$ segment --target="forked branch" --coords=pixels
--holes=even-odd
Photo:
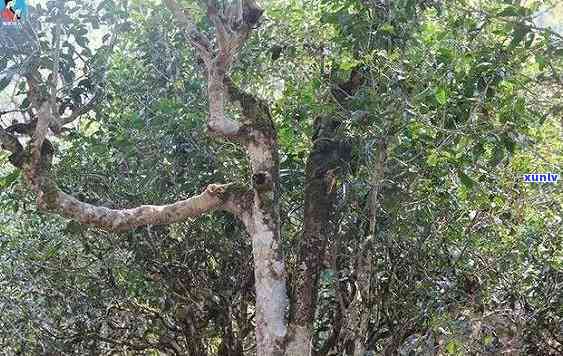
[[[244,0],[235,0],[224,12],[220,12],[212,3],[208,2],[207,13],[215,28],[217,48],[212,49],[209,40],[197,30],[192,17],[187,11],[182,9],[175,0],[164,0],[167,6],[174,15],[178,24],[188,32],[190,42],[204,61],[207,71],[209,107],[208,130],[213,135],[220,135],[229,139],[236,139],[246,134],[242,129],[243,125],[236,121],[226,117],[225,112],[225,94],[224,81],[230,66],[235,59],[237,53],[247,39],[250,32],[258,21],[263,12],[254,1]]]
[[[86,225],[90,225],[112,231],[123,231],[150,224],[167,224],[179,222],[189,218],[198,216],[213,210],[224,210],[229,211],[236,215],[240,214],[241,205],[248,196],[246,190],[232,184],[211,184],[199,195],[167,205],[158,206],[148,205],[135,208],[118,210],[100,206],[96,206],[82,202],[60,190],[49,174],[53,151],[52,147],[47,138],[49,131],[49,124],[54,119],[53,114],[57,109],[49,97],[36,95],[40,89],[39,81],[30,80],[30,95],[34,95],[31,101],[37,113],[37,121],[35,125],[29,151],[25,150],[17,138],[0,126],[0,142],[3,148],[13,153],[10,160],[15,166],[22,169],[26,182],[37,195],[37,201],[39,208],[68,217]]]

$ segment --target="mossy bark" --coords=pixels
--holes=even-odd
[[[319,277],[321,272],[330,229],[330,218],[334,211],[338,177],[343,174],[351,158],[351,148],[340,136],[338,130],[342,122],[331,117],[319,117],[314,121],[313,147],[307,161],[306,172],[304,202],[304,229],[297,264],[298,269],[293,280],[293,293],[291,297],[292,302],[289,327],[290,331],[288,338],[286,356],[302,356],[311,355],[313,348],[313,321],[315,316]],[[334,99],[338,102],[339,106],[345,108],[348,104],[348,100],[359,88],[364,82],[358,70],[353,70],[348,81],[338,85],[332,90]]]
[[[254,196],[252,208],[242,213],[242,219],[252,240],[254,262],[256,299],[256,331],[257,355],[283,355],[285,350],[285,344],[287,332],[287,321],[285,315],[288,303],[286,287],[286,274],[285,265],[281,250],[280,237],[279,194],[279,163],[277,139],[273,121],[268,106],[262,101],[236,88],[231,82],[227,82],[230,97],[241,104],[248,134],[244,138],[243,142],[247,150],[251,165]]]

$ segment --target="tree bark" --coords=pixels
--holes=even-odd
[[[343,140],[339,139],[338,131],[341,121],[328,117],[320,117],[315,120],[313,138],[313,148],[307,160],[304,201],[304,229],[298,259],[296,276],[293,281],[294,285],[291,299],[293,303],[291,310],[288,342],[286,355],[292,356],[312,355],[313,324],[317,303],[318,285],[329,234],[330,218],[334,211],[337,186],[337,178],[345,173],[345,169],[351,158],[351,147]],[[347,107],[348,98],[356,92],[363,83],[363,79],[358,71],[353,70],[348,81],[336,85],[332,90],[332,98],[342,109]]]
[[[239,103],[243,114],[244,122],[242,131],[248,134],[241,138],[250,159],[254,195],[252,205],[242,210],[240,216],[252,240],[254,263],[256,299],[256,338],[258,355],[284,355],[287,330],[286,314],[288,303],[286,285],[286,275],[285,266],[280,247],[279,188],[279,163],[277,139],[273,121],[267,104],[251,95],[240,90],[230,80],[225,79],[226,90],[231,101]]]
[[[250,191],[235,184],[211,185],[200,195],[168,205],[160,206],[147,205],[131,209],[116,210],[86,204],[59,190],[49,172],[53,151],[45,152],[43,148],[48,142],[49,128],[53,126],[55,135],[61,123],[56,105],[57,75],[53,75],[51,86],[52,97],[44,97],[39,89],[41,77],[28,77],[30,101],[39,118],[27,153],[7,130],[0,130],[1,143],[12,151],[14,160],[23,170],[26,182],[36,194],[39,207],[71,218],[80,222],[109,230],[122,231],[149,224],[166,224],[178,222],[217,209],[224,209],[236,215],[244,224],[252,240],[256,297],[256,332],[257,356],[280,356],[285,353],[288,330],[286,316],[288,304],[285,266],[280,246],[279,187],[279,164],[276,132],[268,104],[238,89],[227,77],[229,67],[263,12],[253,0],[235,0],[226,11],[219,12],[209,1],[207,14],[215,28],[215,41],[210,41],[205,34],[199,32],[190,15],[173,0],[164,0],[167,6],[175,16],[177,23],[186,30],[186,40],[193,46],[205,65],[208,84],[209,114],[207,125],[209,134],[240,143],[245,147],[250,161],[252,175]],[[330,204],[330,200],[314,200],[315,195],[332,191],[331,167],[319,167],[327,149],[333,154],[337,146],[319,142],[315,158],[311,160],[309,176],[316,181],[307,191],[309,197],[307,233],[313,242],[322,235],[322,226],[328,215],[324,212],[315,217],[316,211]],[[315,287],[311,285],[305,306],[300,309],[309,331],[314,309]],[[243,120],[239,122],[226,117],[225,106],[228,101],[240,104]],[[319,254],[318,250],[313,257],[304,257],[313,272],[307,278],[312,281],[318,280]],[[295,354],[303,355],[307,352],[301,346]],[[57,73],[58,57],[51,72]]]
[[[290,316],[290,330],[286,355],[293,356],[312,355],[313,321],[315,315],[319,276],[321,271],[327,243],[329,219],[334,209],[336,190],[337,171],[342,165],[340,160],[345,159],[341,154],[345,145],[336,139],[336,130],[340,123],[328,119],[320,119],[317,123],[317,132],[313,148],[307,160],[304,201],[304,230],[300,250],[292,298],[293,303]]]

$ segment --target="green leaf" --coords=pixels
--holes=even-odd
[[[76,87],[72,89],[71,93],[71,97],[74,103],[78,104],[82,104],[82,95],[84,91],[83,89],[79,87]]]
[[[90,20],[92,22],[90,22],[92,26],[92,28],[96,30],[100,28],[100,25],[96,17],[91,17]]]
[[[87,34],[88,32],[88,31],[85,27],[81,27],[75,32],[75,36],[79,36],[81,37]]]
[[[514,153],[516,145],[515,141],[507,134],[503,134],[501,139],[504,146],[507,150],[508,152],[513,153]]]
[[[321,272],[321,279],[326,283],[330,283],[334,280],[335,274],[333,270],[328,269]]]
[[[51,58],[47,56],[44,56],[40,58],[40,65],[44,68],[48,69],[52,69],[53,67],[53,62]]]
[[[48,250],[47,251],[44,256],[44,260],[47,260],[54,256],[60,249],[60,248],[63,244],[63,240],[59,242]]]
[[[138,114],[134,113],[133,116],[131,123],[132,127],[136,129],[141,129],[145,127],[145,124],[141,117]]]
[[[19,107],[19,108],[23,110],[27,110],[28,109],[30,105],[30,101],[28,97],[27,97],[25,98],[24,98],[22,102]]]
[[[448,98],[448,94],[445,87],[438,87],[435,93],[435,97],[439,105],[443,106],[447,102]]]
[[[445,47],[443,47],[438,50],[438,59],[442,62],[447,64],[451,62],[454,56],[454,52],[450,49]]]
[[[462,171],[460,170],[458,170],[458,176],[462,184],[468,188],[471,189],[474,187],[475,183],[476,182],[472,179]]]
[[[452,340],[448,342],[446,346],[446,354],[449,355],[453,355],[457,354],[459,348],[457,342],[454,340]]]
[[[512,47],[516,47],[525,37],[529,31],[530,29],[528,26],[524,25],[521,25],[517,26],[513,33],[512,37],[513,37],[511,42],[510,45]]]
[[[474,145],[472,149],[473,159],[476,160],[485,152],[483,145],[481,142],[480,142],[475,145]]]
[[[62,75],[66,83],[69,83],[73,81],[75,77],[75,76],[74,72],[68,69],[68,67],[63,67],[61,73],[62,71]]]
[[[516,114],[521,115],[525,113],[526,109],[526,103],[524,98],[522,97],[516,97],[513,103],[513,109]]]
[[[90,79],[82,79],[84,80],[79,81],[77,85],[80,86],[87,88],[87,89],[91,89],[93,85]]]
[[[388,23],[384,23],[380,28],[381,31],[386,33],[393,34],[395,33],[395,30],[394,26]]]
[[[527,37],[525,44],[525,48],[528,49],[530,48],[533,43],[533,42],[535,38],[535,34],[531,32],[530,32]]]
[[[537,63],[540,70],[542,70],[545,68],[546,60],[544,56],[540,54],[536,54],[535,59],[536,63]]]
[[[508,6],[502,11],[498,14],[498,16],[503,17],[513,16],[517,16],[519,15],[519,11],[517,7],[513,5],[509,5],[511,6]]]
[[[88,38],[83,36],[75,36],[76,43],[81,47],[83,48],[87,48],[88,40]]]
[[[347,71],[352,69],[356,67],[361,63],[357,60],[351,56],[347,54],[346,54],[342,56],[340,64],[340,68],[343,70]]]
[[[11,76],[7,76],[0,79],[0,91],[4,90],[10,83],[12,78]]]
[[[505,157],[505,153],[504,148],[500,145],[496,145],[493,152],[493,155],[489,163],[493,167],[498,165],[504,158]]]
[[[0,178],[0,188],[6,188],[10,186],[19,178],[20,174],[20,170],[14,170],[14,171],[6,176]]]
[[[8,62],[8,61],[7,57],[4,57],[0,58],[0,71],[2,71],[7,68]]]
[[[79,233],[84,230],[83,226],[79,223],[75,221],[70,221],[66,226],[64,230],[62,230],[66,233],[74,234],[75,233]]]
[[[98,5],[97,10],[97,11],[101,11],[104,7],[111,7],[112,3],[113,2],[109,1],[105,0],[107,1],[103,1]]]

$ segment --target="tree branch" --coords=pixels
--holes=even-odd
[[[168,9],[173,13],[177,23],[188,32],[188,39],[192,45],[197,49],[199,53],[207,64],[211,58],[211,45],[207,37],[198,31],[194,21],[190,13],[179,5],[176,0],[163,0]]]
[[[177,23],[189,31],[192,45],[198,50],[204,61],[207,68],[209,107],[208,130],[213,135],[219,135],[231,139],[238,138],[246,133],[242,131],[243,125],[234,120],[227,118],[225,114],[225,92],[224,81],[229,67],[234,60],[236,53],[247,38],[252,28],[258,21],[263,11],[257,5],[254,1],[244,1],[244,6],[240,3],[234,6],[235,14],[227,16],[227,21],[220,16],[219,11],[210,3],[207,9],[209,18],[215,26],[218,49],[216,56],[212,56],[212,50],[209,41],[198,31],[189,13],[182,9],[175,0],[165,0],[165,4],[175,16]],[[243,24],[236,24],[228,19],[239,19],[241,11],[243,15]]]
[[[17,139],[17,138],[10,134],[10,133],[0,126],[0,143],[2,148],[7,150],[15,154],[16,153],[24,151],[22,146]]]
[[[86,225],[91,225],[112,231],[122,231],[132,229],[143,225],[168,224],[182,221],[188,218],[198,216],[215,209],[221,209],[229,211],[239,215],[242,204],[239,200],[246,197],[246,189],[235,188],[233,184],[221,185],[210,184],[202,194],[169,205],[157,206],[148,205],[130,209],[116,210],[84,203],[61,191],[49,174],[49,170],[53,152],[45,147],[48,143],[47,137],[49,126],[56,108],[50,98],[38,96],[30,100],[37,111],[37,121],[31,143],[31,156],[22,165],[25,179],[37,196],[38,206],[42,209],[55,212]],[[0,138],[8,144],[14,152],[19,150],[12,136],[2,129]],[[35,80],[29,80],[31,96],[40,91],[39,83]]]
[[[72,122],[81,116],[87,113],[95,107],[99,102],[102,96],[102,94],[101,93],[97,93],[90,101],[74,111],[68,116],[60,119],[60,125],[61,127],[66,125]]]
[[[49,79],[50,95],[50,107],[52,111],[51,115],[53,118],[53,125],[58,127],[59,123],[59,117],[58,110],[56,110],[57,94],[57,90],[59,77],[60,59],[61,49],[60,51],[61,42],[60,35],[61,29],[61,25],[58,21],[55,25],[54,37],[53,39],[56,44],[54,52],[53,61],[53,66],[50,81]]]
[[[33,171],[40,172],[40,165],[42,160],[41,155],[41,149],[48,133],[49,125],[51,121],[51,116],[54,109],[50,104],[49,101],[44,101],[41,105],[38,112],[37,116],[38,116],[36,127],[32,139],[31,147],[32,161],[32,167]]]
[[[9,157],[10,162],[17,168],[21,168],[23,161],[23,152],[24,150],[22,145],[19,140],[0,126],[0,148],[5,149],[13,154]]]
[[[82,202],[56,188],[44,195],[49,207],[67,217],[78,221],[83,224],[96,226],[109,231],[124,231],[145,225],[157,225],[181,222],[191,217],[196,217],[210,211],[220,209],[235,212],[239,194],[230,190],[231,184],[219,185],[213,184],[208,186],[203,193],[169,205],[156,206],[150,205],[141,206],[136,208],[119,210],[96,206]]]

